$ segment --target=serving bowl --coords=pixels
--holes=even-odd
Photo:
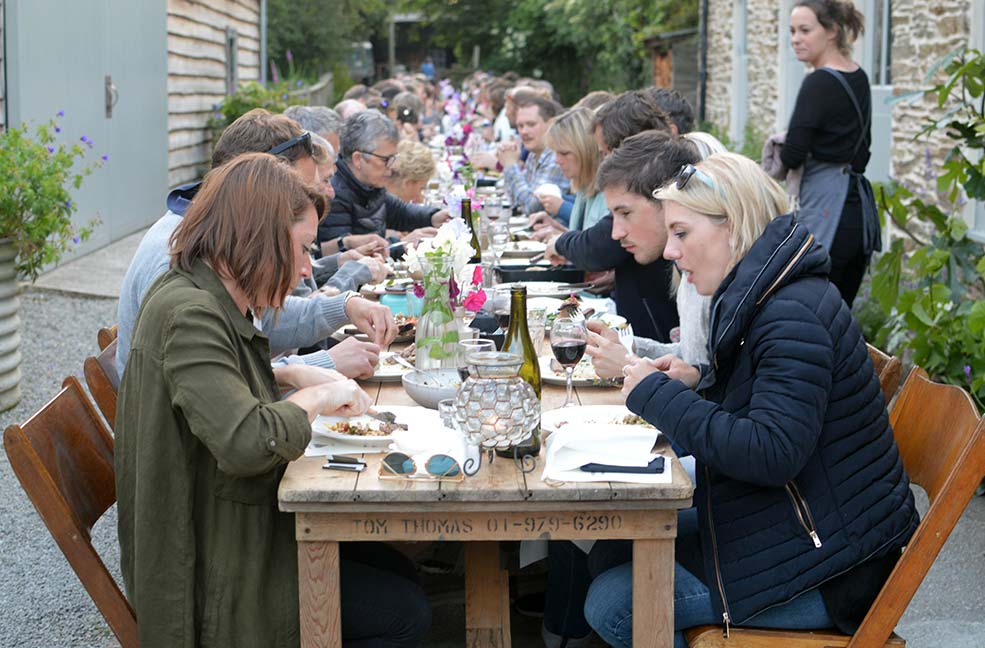
[[[402,383],[406,392],[419,404],[430,409],[437,409],[441,400],[450,399],[455,397],[461,384],[461,380],[456,369],[436,369],[423,371],[410,371],[402,376]]]

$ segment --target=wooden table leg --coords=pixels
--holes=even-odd
[[[674,560],[674,539],[638,539],[633,541],[633,645],[638,648],[673,648],[674,615],[673,606]]]
[[[492,541],[465,543],[465,560],[466,582],[465,587],[466,609],[466,644],[468,648],[511,648],[509,608],[509,593],[508,572],[500,568],[500,558],[498,542]]]
[[[339,557],[339,542],[298,542],[299,594],[301,646],[305,648],[341,648],[341,623]]]

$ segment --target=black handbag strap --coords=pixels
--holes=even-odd
[[[855,146],[851,159],[854,160],[861,146],[865,140],[870,123],[871,117],[871,107],[867,117],[864,117],[858,100],[849,83],[841,72],[832,68],[822,67],[820,69],[830,74],[838,80],[848,95],[857,113],[858,118],[862,128],[859,139]]]

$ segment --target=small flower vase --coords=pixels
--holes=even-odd
[[[454,314],[451,280],[454,274],[453,257],[449,255],[424,256],[421,259],[423,277],[424,295],[415,335],[416,353],[416,366],[418,370],[425,370],[456,367],[456,349],[459,339],[459,325]]]

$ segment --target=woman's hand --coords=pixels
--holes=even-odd
[[[367,256],[363,256],[356,261],[362,264],[369,268],[371,273],[371,281],[374,283],[379,283],[392,273],[392,269],[385,263],[375,257]]]
[[[447,209],[443,209],[438,211],[433,214],[431,218],[431,222],[433,227],[437,228],[451,219],[451,214]]]
[[[354,381],[347,380],[344,382],[321,386],[323,400],[320,413],[324,415],[345,417],[358,416],[365,413],[372,406],[372,401],[367,393],[360,388]]]
[[[604,378],[613,378],[622,376],[622,368],[637,358],[629,353],[620,341],[617,333],[601,322],[589,320],[585,323],[589,330],[588,343],[586,352],[592,359],[593,366],[598,376]]]
[[[415,245],[425,238],[432,238],[437,235],[437,230],[433,227],[423,227],[414,230],[402,237],[402,240],[409,245]]]
[[[666,374],[669,378],[681,381],[691,389],[696,387],[700,379],[700,373],[697,368],[687,363],[676,356],[669,354],[656,359],[637,359],[623,367],[623,374],[626,376],[622,392],[627,398],[638,383],[651,374],[660,371]]]
[[[391,343],[398,333],[393,317],[392,311],[387,307],[357,296],[348,300],[345,306],[345,312],[350,322],[355,325],[358,330],[366,334],[373,343],[381,347],[385,347]]]
[[[541,193],[542,194],[534,194],[540,202],[546,212],[553,216],[556,216],[564,200],[559,196]]]

